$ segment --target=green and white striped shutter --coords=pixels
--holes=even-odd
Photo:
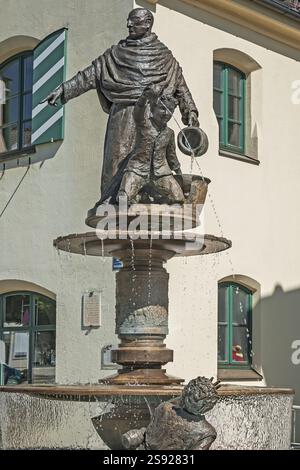
[[[66,40],[67,30],[64,28],[53,33],[40,42],[34,51],[33,64],[32,116],[32,131],[31,144],[36,145],[64,139],[64,106],[59,102],[57,107],[50,106],[47,102],[40,104],[43,99],[65,80],[66,56]]]

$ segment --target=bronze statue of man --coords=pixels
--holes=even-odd
[[[183,76],[181,68],[169,49],[162,43],[152,31],[154,18],[151,12],[144,8],[136,8],[129,13],[127,24],[129,32],[128,37],[110,48],[92,62],[92,64],[56,89],[45,99],[53,106],[59,98],[64,103],[92,89],[96,89],[103,110],[109,114],[105,141],[101,185],[101,202],[106,199],[107,191],[120,166],[134,147],[136,132],[134,117],[134,106],[146,87],[159,84],[166,95],[173,96],[178,102],[184,125],[199,126],[197,108]]]

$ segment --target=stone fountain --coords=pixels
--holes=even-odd
[[[85,436],[78,440],[75,436],[65,437],[76,424],[71,403],[80,402],[83,408],[77,426],[83,428],[83,422],[89,421],[86,403],[93,403],[92,422],[103,441],[112,449],[122,449],[122,436],[129,431],[147,426],[154,409],[162,402],[181,395],[184,378],[170,377],[163,367],[173,360],[173,351],[164,344],[168,333],[168,274],[164,265],[174,257],[206,255],[226,250],[232,246],[229,240],[204,233],[200,222],[210,180],[198,175],[182,174],[176,154],[174,132],[166,125],[178,104],[183,122],[188,127],[180,133],[178,143],[193,159],[207,151],[208,139],[199,127],[197,108],[177,62],[171,53],[152,31],[153,16],[147,9],[135,9],[128,16],[129,37],[109,49],[89,66],[52,92],[46,99],[53,106],[59,98],[64,103],[91,89],[97,90],[102,107],[109,115],[102,169],[101,200],[87,213],[86,224],[91,230],[85,233],[62,236],[53,242],[57,249],[84,256],[115,257],[121,260],[123,266],[116,275],[116,329],[120,342],[111,359],[121,367],[116,375],[106,378],[104,382],[91,386],[35,386],[1,387],[1,399],[5,405],[1,420],[2,448],[53,447],[91,447],[91,428],[87,428]],[[289,443],[292,391],[252,387],[233,387],[223,386],[217,390],[221,400],[209,414],[209,418],[219,435],[211,448],[287,448]],[[19,403],[31,409],[33,399],[42,410],[38,415],[39,425],[48,439],[41,441],[31,433],[23,425],[24,436],[9,435],[9,423],[16,418]],[[31,417],[25,426],[35,429],[37,418],[32,410],[26,414]],[[60,425],[52,420],[53,413],[58,417]],[[61,428],[65,434],[59,438]]]
[[[198,232],[184,233],[170,231],[168,239],[161,239],[163,232],[143,231],[138,233],[141,238],[132,240],[130,231],[126,230],[107,231],[97,230],[81,234],[74,234],[58,238],[54,243],[58,249],[83,255],[116,257],[122,261],[123,266],[116,275],[116,332],[120,340],[119,347],[113,351],[113,362],[122,366],[117,375],[106,379],[105,383],[116,384],[129,384],[172,385],[184,382],[181,378],[169,377],[162,367],[169,362],[173,361],[173,351],[167,348],[164,341],[168,333],[168,289],[169,275],[164,266],[172,257],[202,255],[221,251],[230,247],[230,241],[210,235],[199,236]],[[163,210],[159,218],[159,226],[169,217],[173,223],[172,206],[165,206],[151,205],[151,208],[143,205],[132,205],[129,210],[129,218],[134,214],[139,214],[139,220],[143,217],[147,220],[151,209],[156,216]],[[86,222],[95,225],[97,218],[91,210]],[[198,181],[198,185],[207,188],[207,182]],[[182,208],[178,207],[176,214],[177,218]],[[116,207],[117,216],[119,214],[118,207]]]

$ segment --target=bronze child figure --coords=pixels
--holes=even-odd
[[[151,202],[155,202],[155,195],[161,200],[169,204],[178,203],[182,204],[184,201],[184,196],[181,188],[172,173],[181,174],[180,164],[177,157],[174,131],[167,126],[168,121],[170,120],[178,103],[174,96],[161,95],[161,86],[154,85],[146,88],[141,96],[136,103],[134,111],[134,118],[136,126],[136,138],[135,145],[128,157],[128,162],[124,170],[123,176],[118,194],[118,198],[126,196],[129,204],[141,202],[141,192],[146,193],[154,198]]]
[[[219,382],[213,383],[213,378],[198,377],[189,382],[184,388],[181,397],[173,400],[162,403],[155,409],[150,422],[147,428],[132,430],[123,435],[122,440],[123,446],[128,449],[165,450],[208,450],[216,438],[217,434],[215,429],[205,418],[205,413],[213,408],[218,399],[217,389],[220,385]]]

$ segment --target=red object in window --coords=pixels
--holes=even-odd
[[[241,346],[237,345],[236,344],[233,348],[232,357],[233,361],[237,361],[239,362],[244,361],[244,357],[243,355]]]

